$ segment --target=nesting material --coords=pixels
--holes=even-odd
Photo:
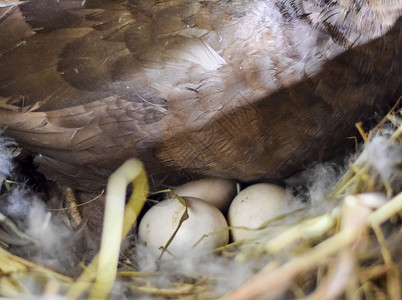
[[[379,125],[366,135],[366,145],[359,155],[349,163],[349,167],[332,190],[326,192],[320,208],[317,200],[312,207],[305,207],[285,216],[281,220],[269,222],[265,228],[260,228],[258,236],[217,248],[212,255],[195,257],[184,255],[180,260],[166,262],[150,257],[139,243],[121,253],[119,263],[103,260],[103,270],[112,269],[117,279],[97,277],[99,266],[97,259],[83,270],[81,277],[77,278],[63,276],[14,256],[6,251],[7,245],[3,245],[0,254],[0,294],[5,297],[62,296],[88,298],[92,294],[104,298],[151,299],[216,299],[222,297],[226,299],[337,299],[401,299],[402,245],[401,225],[402,203],[401,183],[402,179],[402,122],[401,111],[392,111]],[[135,184],[134,194],[125,214],[122,232],[113,248],[119,250],[121,237],[127,233],[137,214],[130,205],[141,202],[147,192],[146,185]],[[110,289],[99,294],[94,292],[94,287],[102,285],[105,281]]]

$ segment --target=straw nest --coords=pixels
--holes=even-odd
[[[148,194],[146,175],[140,161],[132,160],[123,165],[110,179],[106,197],[119,205],[113,207],[106,204],[105,225],[100,252],[89,265],[77,264],[80,275],[75,277],[63,275],[14,255],[7,251],[8,244],[2,243],[0,250],[0,296],[21,298],[37,296],[46,297],[87,298],[113,298],[200,299],[299,299],[401,299],[402,243],[401,221],[402,205],[402,170],[401,166],[402,150],[402,111],[394,108],[378,125],[367,134],[358,126],[366,145],[359,155],[349,163],[349,167],[332,190],[322,200],[322,207],[300,209],[290,214],[273,220],[254,237],[244,241],[230,244],[215,251],[215,255],[222,261],[237,265],[245,264],[249,261],[255,262],[252,273],[246,281],[231,290],[220,292],[210,287],[225,278],[180,272],[171,275],[167,283],[161,284],[156,279],[164,275],[162,269],[149,273],[140,272],[129,256],[135,254],[136,248],[129,248],[119,256],[121,242],[130,231]],[[16,234],[23,235],[12,221],[2,215],[1,225]],[[126,186],[133,181],[135,188],[124,210]],[[379,170],[376,161],[387,160],[387,171]],[[7,192],[6,186],[18,183],[3,181],[3,193]],[[381,139],[380,147],[373,147],[372,141]],[[35,283],[34,288],[28,282]],[[373,151],[377,151],[372,159]]]

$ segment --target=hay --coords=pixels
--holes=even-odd
[[[118,179],[119,189],[108,187],[107,198],[117,190],[120,203],[117,215],[109,219],[110,208],[106,207],[105,232],[99,257],[94,259],[78,279],[73,279],[15,256],[0,247],[0,296],[18,298],[42,294],[43,298],[50,295],[64,295],[69,299],[90,297],[95,298],[125,298],[186,299],[273,299],[278,296],[287,299],[402,299],[401,284],[402,258],[400,253],[402,246],[402,232],[400,228],[402,212],[402,172],[401,168],[402,150],[401,138],[402,126],[401,110],[391,112],[367,135],[360,124],[358,128],[366,142],[366,146],[359,156],[354,160],[336,186],[321,202],[325,205],[318,210],[310,208],[300,209],[291,214],[273,220],[256,235],[247,240],[230,244],[214,251],[221,261],[240,266],[251,261],[260,263],[250,268],[253,274],[243,283],[230,290],[221,291],[210,288],[225,279],[219,276],[207,276],[193,272],[176,272],[166,277],[166,272],[156,266],[153,272],[139,272],[138,266],[129,258],[139,251],[138,247],[125,252],[117,263],[121,240],[128,234],[137,217],[148,190],[144,172],[140,163],[135,162],[135,175],[134,192],[123,216],[123,208],[126,186],[133,178]],[[382,140],[378,159],[372,160],[370,151],[376,151],[376,139]],[[387,170],[380,164],[382,156],[389,156],[385,162]],[[35,282],[35,288],[27,285],[28,279]]]

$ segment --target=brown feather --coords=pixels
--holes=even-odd
[[[402,1],[343,1],[331,2],[318,0],[300,1],[290,0],[264,1],[197,1],[183,0],[161,1],[140,0],[120,1],[28,0],[19,5],[0,8],[0,126],[6,127],[6,133],[27,148],[40,155],[37,160],[51,177],[86,190],[99,188],[107,176],[127,158],[135,156],[143,160],[155,184],[160,186],[168,172],[174,172],[169,182],[194,174],[205,174],[246,180],[283,177],[314,160],[328,158],[344,145],[346,137],[353,133],[354,123],[367,118],[377,109],[396,99],[402,92],[401,23]]]

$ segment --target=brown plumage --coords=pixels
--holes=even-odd
[[[148,0],[111,1],[90,0],[84,1],[29,0],[15,5],[0,7],[0,125],[22,145],[38,154],[37,161],[46,174],[77,188],[93,190],[104,184],[106,176],[129,157],[138,157],[144,161],[154,183],[160,186],[165,175],[170,173],[170,182],[187,175],[202,174],[234,178],[247,181],[262,178],[280,178],[315,160],[330,157],[343,145],[352,131],[355,122],[366,119],[377,109],[396,99],[402,92],[401,20],[402,0],[377,1],[371,0],[336,1],[316,0],[197,1],[191,0],[154,1]]]

